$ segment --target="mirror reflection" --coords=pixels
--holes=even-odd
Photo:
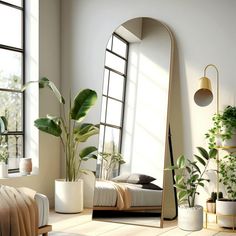
[[[105,54],[104,78],[102,96],[102,109],[99,142],[99,157],[97,163],[96,180],[94,196],[93,219],[125,223],[162,227],[163,197],[163,175],[166,146],[167,128],[168,119],[167,114],[170,82],[171,42],[170,34],[166,27],[160,22],[150,18],[136,18],[126,22],[116,29],[108,42]]]

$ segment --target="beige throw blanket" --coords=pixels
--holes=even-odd
[[[36,192],[30,189],[26,188],[16,188],[8,186],[1,185],[0,188],[0,236],[34,236],[38,235],[38,211],[36,203],[34,200],[34,196]]]
[[[130,192],[129,192],[126,184],[118,183],[111,181],[109,181],[114,187],[116,189],[117,195],[117,205],[116,205],[119,210],[123,210],[128,209],[131,207],[131,197]]]

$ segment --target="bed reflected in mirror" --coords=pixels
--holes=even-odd
[[[172,56],[173,45],[171,33],[167,27],[158,21],[150,18],[136,18],[126,22],[116,29],[107,44],[104,71],[104,77],[102,97],[102,108],[99,141],[99,153],[97,162],[96,179],[94,194],[93,219],[123,223],[162,227],[163,209],[163,189],[164,165],[167,147],[166,143],[168,127],[168,106]]]

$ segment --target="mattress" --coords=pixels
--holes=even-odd
[[[126,187],[129,194],[131,198],[131,202],[130,206],[133,207],[137,207],[156,206],[160,206],[162,202],[162,190],[156,190],[146,189],[142,188],[142,185],[130,184],[125,184]],[[96,181],[94,196],[94,206],[105,207],[114,207],[116,206],[117,198],[117,192],[115,188],[112,183],[103,181]]]
[[[48,199],[45,195],[38,193],[36,193],[35,196],[35,200],[38,207],[39,219],[39,225],[37,226],[41,227],[44,226],[48,224],[49,212],[49,203]]]

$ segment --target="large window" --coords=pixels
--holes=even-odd
[[[24,153],[24,98],[20,88],[24,82],[25,68],[25,20],[25,0],[7,0],[5,1],[0,1],[0,105],[0,116],[4,116],[7,121],[7,132],[0,135],[0,144],[6,143],[8,148],[8,159],[9,169],[13,171],[18,169],[18,161],[20,157],[23,157]]]
[[[102,110],[100,130],[99,143],[99,152],[121,152],[121,143],[123,124],[123,117],[125,101],[125,93],[127,73],[128,53],[128,42],[119,36],[115,34],[113,34],[108,43],[106,51],[105,67],[104,76],[103,92],[102,99]]]

